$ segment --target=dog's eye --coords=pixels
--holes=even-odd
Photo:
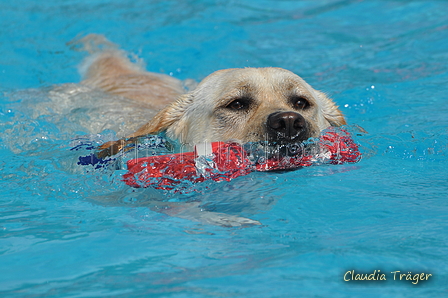
[[[249,105],[249,100],[245,98],[240,98],[234,100],[225,107],[232,110],[241,110],[246,109]]]
[[[303,98],[305,97],[297,96],[292,96],[290,99],[292,104],[295,109],[304,110],[302,109],[307,109],[310,105],[310,104],[307,99]]]

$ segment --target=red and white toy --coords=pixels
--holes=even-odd
[[[266,159],[261,162],[254,162],[249,159],[242,145],[235,143],[225,143],[221,142],[207,143],[195,146],[195,151],[183,153],[146,157],[129,160],[127,164],[128,172],[122,176],[126,184],[133,187],[151,187],[168,190],[173,189],[182,181],[187,180],[196,183],[210,179],[214,181],[229,181],[239,176],[246,175],[254,171],[262,171],[283,170],[309,166],[318,163],[343,164],[348,162],[352,163],[360,161],[361,156],[358,147],[349,134],[343,130],[329,129],[319,138],[317,144],[317,154],[313,155],[300,154],[296,156]]]

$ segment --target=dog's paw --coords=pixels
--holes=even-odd
[[[248,227],[262,224],[258,221],[243,217],[216,212],[207,211],[202,209],[199,202],[191,202],[189,203],[165,204],[163,207],[159,206],[155,208],[151,208],[152,210],[172,216],[190,220],[206,224],[225,227]]]
[[[214,212],[202,211],[198,218],[192,220],[200,221],[198,222],[225,227],[248,227],[256,225],[260,225],[262,224],[258,221],[247,218],[221,213]]]

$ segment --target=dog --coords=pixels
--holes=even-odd
[[[295,144],[320,135],[321,131],[331,126],[341,126],[346,124],[346,120],[336,104],[324,93],[313,88],[300,77],[292,72],[281,68],[270,67],[262,68],[236,68],[219,70],[206,77],[198,84],[191,80],[182,81],[170,76],[146,71],[141,61],[134,57],[135,62],[131,62],[127,54],[102,36],[91,34],[71,44],[90,53],[81,67],[83,79],[81,84],[142,103],[159,112],[133,133],[120,140],[109,142],[99,147],[98,157],[103,158],[116,154],[140,136],[164,132],[169,138],[177,140],[183,144],[191,146],[205,142],[228,141],[242,143],[264,141],[279,144]],[[189,207],[185,204],[177,205],[169,208],[162,208],[159,212],[208,223],[225,226],[239,226],[260,224],[260,222],[241,217],[202,210],[195,205]]]
[[[160,110],[157,114],[139,129],[122,140],[107,143],[102,146],[101,157],[116,154],[136,137],[163,132],[170,138],[178,140],[184,144],[193,145],[204,142],[229,141],[241,143],[264,141],[274,142],[280,144],[301,142],[312,137],[318,137],[321,131],[331,126],[346,125],[346,120],[336,104],[322,92],[314,89],[299,76],[285,69],[272,67],[262,68],[236,68],[219,70],[206,77],[192,90],[187,92],[186,84],[170,76],[148,72],[144,68],[128,59],[123,51],[118,50],[116,46],[100,35],[88,35],[80,41],[89,52],[94,54],[85,61],[83,68],[84,77],[82,84],[131,99],[148,104],[152,109]],[[102,50],[98,50],[99,44],[107,46]]]

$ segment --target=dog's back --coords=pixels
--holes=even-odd
[[[166,106],[173,101],[180,95],[186,92],[181,81],[168,75],[152,73],[145,71],[143,63],[132,63],[127,57],[125,52],[118,49],[118,47],[100,35],[90,34],[83,38],[71,43],[76,46],[80,46],[80,50],[86,50],[92,55],[87,57],[81,67],[81,73],[84,79],[81,83],[90,87],[98,88],[109,93],[144,102],[155,110],[159,110]]]

